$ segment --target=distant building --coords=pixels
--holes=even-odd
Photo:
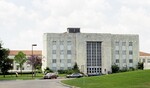
[[[142,61],[144,65],[144,69],[150,69],[150,53],[140,52],[140,56],[139,59],[141,63]]]
[[[30,50],[10,50],[9,57],[9,58],[13,60],[12,67],[13,65],[13,69],[10,71],[16,72],[14,71],[19,71],[20,70],[19,65],[20,64],[15,63],[14,59],[15,55],[17,55],[19,51],[22,51],[25,55],[26,53],[26,56],[27,58],[31,56],[32,55],[32,51]],[[32,71],[32,66],[28,64],[27,65],[27,61],[25,64],[24,62],[23,69],[22,68],[23,72],[27,72]],[[42,57],[42,51],[40,50],[34,50],[33,53],[33,55],[38,55],[36,56]]]
[[[44,45],[43,52],[43,56],[45,57],[45,61],[41,64],[43,69],[47,67],[55,71],[60,70],[71,69],[75,63],[76,61],[80,70],[80,71],[86,74],[99,74],[101,73],[106,74],[111,71],[111,66],[114,64],[118,65],[121,69],[128,68],[136,68],[138,62],[139,56],[139,37],[138,35],[124,34],[119,34],[99,33],[82,33],[80,32],[80,28],[67,28],[68,32],[62,33],[44,33],[43,40],[43,47]]]

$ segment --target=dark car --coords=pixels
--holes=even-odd
[[[65,76],[68,78],[78,78],[83,77],[83,74],[79,73],[74,73],[69,75]]]
[[[46,73],[48,74],[44,75],[44,79],[57,79],[58,75],[55,73]]]
[[[99,76],[103,74],[98,73],[89,73],[86,75],[91,76]]]

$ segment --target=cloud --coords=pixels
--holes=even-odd
[[[142,0],[123,0],[125,1],[117,0],[113,0],[115,1],[109,0],[24,0],[20,1],[12,0],[1,0],[0,3],[0,29],[4,29],[0,32],[0,37],[3,42],[4,42],[5,46],[10,48],[11,49],[30,49],[32,43],[38,43],[37,49],[42,49],[42,39],[43,33],[48,32],[52,33],[50,32],[61,33],[67,31],[67,27],[81,27],[81,32],[103,33],[124,34],[139,34],[140,38],[140,49],[144,51],[150,52],[148,48],[150,44],[150,42],[145,40],[149,40],[148,37],[150,37],[148,28],[149,30],[150,26],[149,27],[150,20],[150,1],[148,0],[140,1]]]

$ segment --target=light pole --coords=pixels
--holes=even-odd
[[[33,46],[37,46],[37,44],[32,44],[32,61],[34,57],[33,56]],[[32,79],[33,77],[33,63],[35,62],[32,62]]]

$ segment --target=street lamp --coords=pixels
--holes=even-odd
[[[32,44],[32,60],[33,58],[33,46],[37,46],[37,44]],[[35,62],[32,62],[32,79],[33,77],[33,63]]]

